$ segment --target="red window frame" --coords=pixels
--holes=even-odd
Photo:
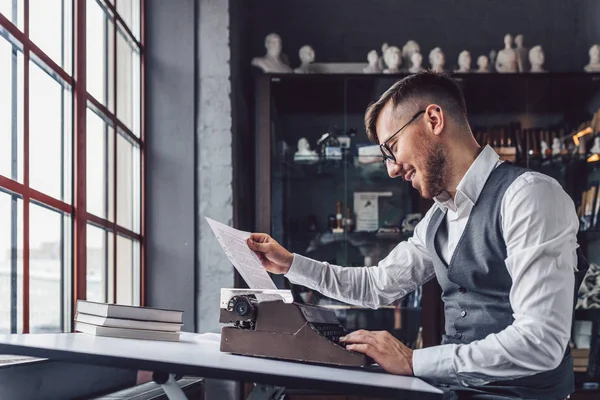
[[[73,220],[73,242],[72,313],[77,300],[86,298],[87,245],[86,232],[88,222],[112,232],[113,248],[113,269],[117,264],[117,235],[140,241],[140,303],[145,306],[145,121],[145,50],[143,45],[145,41],[145,0],[140,0],[140,41],[137,40],[116,9],[116,0],[104,1],[105,5],[112,13],[113,25],[113,67],[114,113],[87,92],[86,85],[86,0],[74,0],[73,52],[74,62],[73,77],[66,72],[34,43],[29,39],[29,0],[23,0],[24,22],[23,32],[5,16],[0,13],[0,26],[5,29],[15,38],[22,43],[23,49],[24,86],[23,107],[23,136],[24,151],[23,158],[23,184],[0,174],[0,186],[23,197],[23,298],[22,317],[24,334],[29,332],[30,293],[29,284],[30,248],[29,244],[30,226],[29,216],[30,200],[39,202],[71,215]],[[73,189],[73,205],[69,204],[31,188],[29,182],[29,60],[32,53],[43,61],[53,71],[65,81],[72,85],[74,106]],[[113,125],[113,175],[115,186],[113,192],[113,222],[86,212],[86,117],[88,101],[109,118]],[[125,31],[131,41],[137,45],[140,53],[141,101],[140,137],[136,136],[124,123],[117,118],[117,21]],[[139,234],[117,224],[117,140],[118,130],[139,146],[141,158],[140,163],[140,206],[140,230]],[[113,273],[113,283],[114,289],[112,303],[116,301],[117,274]]]

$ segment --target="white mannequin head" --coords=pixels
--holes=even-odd
[[[469,51],[463,50],[459,55],[458,62],[459,68],[462,70],[470,70],[471,66],[471,56]]]
[[[506,48],[512,48],[512,36],[510,34],[506,34],[504,38],[505,49]]]
[[[390,46],[385,50],[384,55],[384,60],[387,67],[391,70],[397,70],[400,65],[401,65],[402,61],[401,53],[399,48],[395,46]]]
[[[298,153],[307,153],[310,151],[310,147],[309,143],[307,139],[303,137],[304,138],[300,138],[298,142]]]
[[[385,54],[386,49],[389,47],[388,43],[386,42],[384,42],[381,47],[382,56],[384,54]]]
[[[437,48],[432,49],[429,55],[429,60],[432,67],[432,68],[437,69],[443,69],[445,62],[445,57],[440,47],[435,47]]]
[[[544,63],[545,59],[542,47],[538,45],[532,48],[529,53],[529,59],[532,66],[532,71],[539,70],[541,70]]]
[[[376,50],[372,50],[368,53],[367,57],[368,63],[371,66],[376,66],[378,61],[379,56],[378,55]]]
[[[591,47],[589,51],[590,63],[591,64],[600,64],[600,45],[596,44],[592,46]]]
[[[266,36],[265,41],[265,47],[269,56],[277,58],[280,56],[282,48],[282,43],[281,39],[279,35],[275,33],[271,33]]]
[[[299,53],[299,57],[301,61],[301,64],[306,65],[311,63],[314,62],[315,58],[315,53],[311,46],[307,45],[305,45],[300,48]]]
[[[488,70],[489,62],[488,57],[484,55],[480,55],[477,60],[477,64],[480,71],[486,71]]]
[[[411,57],[412,66],[416,68],[419,67],[421,67],[422,63],[422,54],[418,52],[416,52],[412,54]]]
[[[523,46],[523,41],[524,39],[522,34],[517,34],[515,38],[515,43],[518,48],[524,47]]]
[[[402,50],[402,54],[409,59],[414,53],[420,52],[420,47],[417,42],[413,40],[409,40],[403,47]]]

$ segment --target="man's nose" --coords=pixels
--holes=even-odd
[[[389,160],[387,161],[386,162],[386,166],[388,174],[391,178],[395,178],[399,176],[401,176],[402,167],[398,164]]]

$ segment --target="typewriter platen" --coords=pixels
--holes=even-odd
[[[233,325],[222,327],[220,351],[244,355],[336,365],[362,367],[372,363],[364,354],[346,350],[344,344],[338,340],[347,333],[333,311],[319,307],[294,303],[290,290],[221,289],[220,322]],[[256,295],[269,295],[271,300],[279,297],[279,300],[257,302]]]

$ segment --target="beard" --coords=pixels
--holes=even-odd
[[[439,143],[428,145],[422,156],[423,173],[422,186],[419,191],[421,196],[426,199],[431,199],[436,196],[437,196],[445,190],[445,186],[447,166],[447,158],[446,158],[443,146]]]

